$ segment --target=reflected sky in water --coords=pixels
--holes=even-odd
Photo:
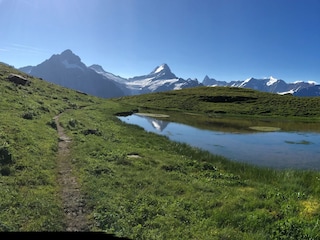
[[[193,146],[201,148],[215,154],[224,156],[232,160],[237,161],[245,162],[257,165],[270,167],[280,169],[286,168],[301,169],[311,169],[320,170],[320,134],[309,132],[286,132],[282,131],[270,132],[238,133],[232,133],[199,129],[187,125],[161,120],[145,116],[139,116],[134,114],[129,116],[118,118],[127,123],[138,125],[144,128],[145,130],[167,136],[174,141],[183,142]]]

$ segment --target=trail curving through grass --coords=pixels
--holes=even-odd
[[[61,196],[63,204],[65,216],[66,226],[66,232],[81,232],[89,230],[86,214],[85,203],[83,196],[81,194],[80,187],[75,176],[73,175],[70,156],[70,147],[71,139],[65,134],[64,129],[60,124],[59,120],[60,114],[54,117],[57,128],[59,139],[59,145],[57,161],[58,165],[58,182],[61,188]]]

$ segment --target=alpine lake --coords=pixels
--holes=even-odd
[[[211,117],[209,121],[197,122],[197,114],[186,114],[180,119],[185,119],[184,123],[169,121],[169,115],[163,114],[135,113],[127,116],[118,116],[119,119],[125,123],[138,125],[147,131],[167,136],[170,140],[185,143],[191,146],[205,150],[215,155],[221,155],[233,161],[245,162],[254,165],[278,169],[320,170],[320,124],[312,122],[303,122],[269,119],[247,119],[227,118],[216,116]]]

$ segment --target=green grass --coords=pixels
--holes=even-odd
[[[253,103],[263,112],[268,101],[283,101],[272,95],[266,95],[258,105],[259,93],[249,91],[254,98],[236,98],[244,102],[238,104],[230,101],[230,106],[223,108],[227,103],[208,102],[211,98],[208,90],[199,89],[129,97],[108,100],[91,97],[32,78],[32,83],[29,87],[17,86],[5,80],[7,74],[16,70],[1,65],[0,74],[1,107],[0,122],[0,184],[1,188],[0,207],[0,231],[62,231],[65,227],[62,204],[59,194],[60,187],[57,182],[57,166],[56,162],[58,138],[52,118],[60,112],[64,112],[60,118],[68,136],[72,139],[71,149],[73,172],[78,178],[88,206],[91,231],[100,231],[134,239],[320,239],[319,219],[320,215],[320,173],[311,171],[278,170],[254,167],[247,164],[234,162],[187,145],[171,142],[168,138],[143,131],[141,127],[125,124],[114,115],[120,112],[128,112],[138,108],[147,110],[152,113],[170,113],[170,118],[184,119],[178,115],[186,112],[203,119],[209,115],[232,115],[235,106],[240,106],[234,114],[244,116],[244,122],[249,121],[249,113]],[[289,115],[300,120],[317,122],[319,115],[316,104],[312,108],[304,110],[301,116]],[[306,98],[302,101],[288,96],[278,96],[286,100],[291,107],[291,101],[306,106],[316,100]],[[226,96],[247,94],[247,90],[226,89],[221,90]],[[280,110],[264,114],[268,117],[276,117]],[[240,123],[230,117],[229,126]],[[295,103],[291,110],[287,108],[286,112],[295,113]],[[256,126],[250,122],[247,126]],[[254,117],[261,118],[261,113]]]
[[[79,123],[78,128],[69,127],[69,133],[75,141],[73,147],[74,164],[79,171],[79,176],[88,197],[89,205],[92,210],[91,218],[96,224],[92,231],[102,231],[136,239],[235,239],[258,239],[273,239],[291,237],[295,239],[304,239],[308,236],[312,239],[319,237],[320,230],[318,224],[319,210],[319,173],[307,171],[279,171],[271,169],[264,169],[230,161],[222,157],[182,144],[172,143],[165,137],[145,132],[140,127],[126,125],[112,115],[106,114],[108,108],[117,109],[116,105],[109,103],[77,111],[70,111],[63,115],[62,121],[67,128],[71,119],[77,119]],[[100,135],[83,135],[84,130],[98,127],[93,123],[105,123],[99,125]],[[310,211],[305,207],[310,203],[313,207]],[[133,154],[140,158],[129,158]]]
[[[59,194],[59,187],[56,180],[57,174],[56,158],[58,147],[58,137],[52,117],[68,108],[76,108],[94,101],[94,98],[78,94],[73,91],[58,87],[35,78],[31,78],[32,84],[28,86],[18,86],[5,80],[9,73],[19,73],[14,69],[0,65],[0,91],[1,95],[0,114],[0,185],[1,189],[0,206],[0,231],[60,231],[64,229],[63,210]]]

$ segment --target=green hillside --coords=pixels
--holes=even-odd
[[[1,95],[0,114],[0,184],[1,188],[0,207],[0,231],[39,231],[43,230],[54,231],[64,230],[63,211],[58,193],[59,189],[56,179],[56,157],[58,149],[58,138],[53,116],[68,109],[78,109],[89,104],[93,104],[98,99],[56,86],[35,78],[27,77],[31,83],[29,86],[17,85],[6,80],[11,73],[27,76],[6,65],[0,65],[0,91]]]
[[[61,113],[59,121],[70,141],[68,159],[84,200],[84,207],[89,231],[99,231],[133,239],[319,239],[320,195],[320,172],[304,171],[281,171],[259,168],[240,163],[236,163],[189,146],[171,142],[168,138],[144,131],[139,127],[125,124],[116,117],[117,113],[134,111],[159,113],[170,111],[172,118],[183,121],[182,113],[210,120],[222,115],[249,117],[250,113],[257,116],[280,117],[311,121],[319,121],[319,107],[316,103],[318,99],[297,100],[291,96],[279,96],[259,93],[245,89],[201,88],[112,99],[101,99],[56,86],[39,79],[29,77],[7,66],[0,65],[1,119],[0,138],[0,231],[67,231],[66,205],[61,195],[64,189],[59,180],[64,173],[59,171],[60,149],[56,122],[52,119]],[[31,84],[27,86],[14,84],[6,79],[10,73],[17,73],[27,77]],[[304,109],[299,112],[297,105]],[[287,107],[279,106],[285,102]]]
[[[180,90],[140,95],[119,98],[120,102],[129,104],[146,109],[169,111],[183,113],[195,113],[210,117],[219,116],[257,118],[285,118],[298,119],[306,121],[320,121],[320,97],[295,97],[290,94],[282,95],[256,91],[251,89],[231,87],[198,87],[196,88],[189,88]]]
[[[126,97],[121,98],[121,101],[142,107],[165,110],[184,111],[209,114],[244,115],[258,116],[295,117],[303,117],[320,118],[320,108],[319,104],[320,97],[295,97],[290,94],[281,95],[257,91],[245,88],[227,87],[198,87],[196,88],[189,88],[180,90],[139,95]]]
[[[172,91],[155,93],[118,98],[116,101],[127,105],[137,109],[142,112],[165,113],[170,116],[168,120],[182,123],[205,129],[229,131],[247,131],[252,125],[275,127],[289,131],[296,130],[297,126],[301,130],[315,131],[319,132],[320,112],[320,97],[295,97],[289,94],[285,95],[281,95],[257,91],[250,89],[242,88],[220,87],[198,87]]]

